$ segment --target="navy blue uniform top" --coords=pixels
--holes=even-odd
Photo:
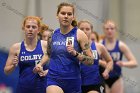
[[[121,61],[123,56],[123,54],[120,49],[119,46],[119,40],[117,40],[115,45],[114,49],[110,50],[107,49],[111,56],[113,60],[114,64],[113,65],[113,69],[109,74],[110,76],[109,77],[111,78],[120,76],[122,74],[121,71],[121,67],[116,64],[117,61]],[[105,44],[105,40],[102,41],[104,42],[102,42],[105,47],[106,47]]]
[[[82,64],[81,65],[81,75],[82,85],[96,85],[101,83],[101,77],[99,71],[99,56],[97,52],[96,46],[94,42],[92,42],[91,47],[92,52],[94,57],[94,64],[90,66],[89,66]]]
[[[49,71],[47,77],[64,79],[76,79],[80,78],[80,69],[79,60],[75,57],[69,53],[68,52],[66,46],[66,41],[68,37],[72,38],[74,39],[70,42],[72,43],[72,41],[74,46],[73,46],[76,51],[81,52],[81,49],[79,44],[77,40],[77,27],[74,27],[69,33],[65,34],[65,35],[60,32],[60,28],[55,30],[53,36],[52,34],[51,50],[51,54],[49,66]]]
[[[24,44],[24,40],[21,44],[20,52],[19,57],[19,79],[18,86],[21,86],[17,88],[23,87],[21,88],[26,88],[36,90],[38,90],[44,87],[45,85],[46,87],[46,79],[45,77],[41,77],[37,74],[33,73],[33,69],[35,66],[41,59],[43,55],[44,54],[42,49],[41,42],[42,41],[38,40],[36,48],[32,51],[27,51]],[[42,68],[46,68],[45,66]]]

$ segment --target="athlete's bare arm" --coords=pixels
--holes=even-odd
[[[96,43],[96,45],[99,52],[100,52],[100,55],[102,59],[104,59],[104,60],[100,60],[99,62],[101,61],[101,62],[104,62],[99,64],[103,64],[103,65],[105,68],[104,72],[102,73],[104,78],[107,79],[109,77],[109,73],[113,69],[113,61],[110,55],[105,47],[104,47],[105,46],[99,43]],[[104,63],[105,62],[105,63]]]
[[[81,62],[87,65],[92,65],[94,62],[93,58],[94,60],[92,52],[90,48],[90,44],[89,43],[88,38],[84,32],[79,29],[78,28],[77,35],[77,39],[80,45],[83,52],[83,54],[75,52],[75,55],[77,55],[77,57],[80,61]]]
[[[20,49],[20,44],[22,43],[17,43],[15,44],[10,48],[8,58],[6,62],[6,64],[4,68],[4,70],[5,74],[9,74],[12,73],[15,68],[18,64],[18,57]]]
[[[47,41],[41,41],[42,43],[43,50],[44,54],[41,60],[40,59],[40,63],[36,65],[36,66],[33,70],[35,73],[43,71],[42,70],[43,65],[45,65],[48,61],[49,63],[48,59],[49,60],[51,49],[51,44],[52,34],[54,33],[51,33]]]
[[[133,68],[137,66],[138,65],[136,60],[134,56],[129,48],[126,44],[121,41],[119,43],[120,50],[121,50],[128,61],[126,62],[124,62],[120,61],[116,63],[120,66],[128,67],[129,68]]]

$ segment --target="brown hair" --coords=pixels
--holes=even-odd
[[[99,42],[99,36],[97,32],[93,31],[90,33],[93,34],[96,36],[97,42]]]
[[[74,28],[75,27],[77,26],[77,21],[75,20],[73,20],[71,24]]]
[[[41,32],[40,30],[41,35],[44,31],[48,30],[49,27],[45,24],[42,24],[41,27]]]
[[[67,6],[72,7],[73,11],[73,16],[75,11],[74,5],[73,5],[69,3],[63,2],[58,5],[57,14],[58,15],[60,11],[63,6]]]
[[[75,9],[74,5],[69,3],[64,2],[62,3],[61,3],[58,5],[57,14],[58,15],[60,11],[63,6],[67,6],[72,7],[73,11],[73,15],[74,15]],[[75,20],[73,20],[71,24],[74,28],[75,27],[77,26],[77,21]]]
[[[46,31],[51,32],[49,33],[53,33],[54,30],[51,28],[49,28],[49,26],[45,24],[42,24],[41,26],[41,30],[39,34],[38,35],[41,40],[42,38],[42,34]]]

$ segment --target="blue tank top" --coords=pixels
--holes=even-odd
[[[22,87],[26,88],[30,89],[29,88],[37,90],[35,89],[39,89],[39,87],[42,87],[46,85],[46,79],[45,77],[41,77],[36,73],[37,74],[33,73],[33,69],[35,66],[41,59],[43,55],[44,54],[42,49],[41,42],[42,41],[38,40],[36,48],[32,51],[27,51],[25,47],[24,41],[22,41],[19,55],[19,80],[18,85]],[[46,68],[45,66],[42,68]]]
[[[74,48],[77,52],[81,52],[81,49],[79,44],[77,40],[77,27],[74,27],[69,33],[65,34],[65,35],[60,32],[60,28],[54,31],[54,34],[52,35],[51,50],[51,54],[49,66],[49,71],[47,77],[55,78],[66,79],[76,79],[80,77],[80,69],[79,60],[75,57],[69,53],[68,52],[66,46],[66,44],[69,42],[66,42],[69,37],[70,41],[69,43],[72,43]]]
[[[96,46],[94,42],[92,42],[91,47],[93,55],[95,59],[94,60],[94,64],[90,66],[89,66],[82,64],[81,65],[81,73],[82,85],[96,85],[101,83],[101,77],[99,71],[99,56],[97,52]]]
[[[120,49],[119,46],[119,40],[117,40],[114,48],[115,49],[109,50],[108,51],[110,54],[113,60],[114,64],[113,65],[113,69],[110,73],[109,76],[110,74],[110,78],[117,77],[121,75],[122,74],[121,71],[121,67],[116,64],[117,61],[121,61],[123,56],[123,54]],[[102,41],[104,42],[102,42],[105,47],[106,47],[105,44],[105,40]]]

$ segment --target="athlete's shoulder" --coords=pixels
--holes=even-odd
[[[78,29],[77,30],[77,37],[78,41],[84,42],[88,42],[88,37],[87,36],[82,30]]]
[[[47,41],[43,40],[41,40],[41,46],[44,53],[46,52],[48,44]]]
[[[85,37],[86,36],[87,37],[85,33],[83,33],[85,32],[79,29],[77,29],[77,34],[81,37]]]
[[[85,33],[83,31],[78,28],[77,29],[77,33]]]
[[[20,43],[16,43],[11,46],[9,51],[12,52],[17,53],[15,54],[19,54],[20,49],[21,45],[21,41]]]
[[[119,47],[122,51],[128,48],[128,47],[124,42],[119,40]]]
[[[95,42],[95,47],[96,45],[97,49],[101,51],[105,49],[105,46],[101,43],[99,43]]]
[[[105,46],[101,43],[99,43],[95,42],[95,46],[98,47],[103,47]]]
[[[123,41],[119,40],[118,41],[119,45],[121,46],[126,45]]]
[[[58,33],[60,30],[60,28],[58,28],[54,30],[53,33]]]
[[[21,42],[17,43],[15,43],[10,47],[14,49],[19,49],[21,45]]]
[[[43,40],[40,40],[42,46],[45,47],[47,46],[47,41]]]

